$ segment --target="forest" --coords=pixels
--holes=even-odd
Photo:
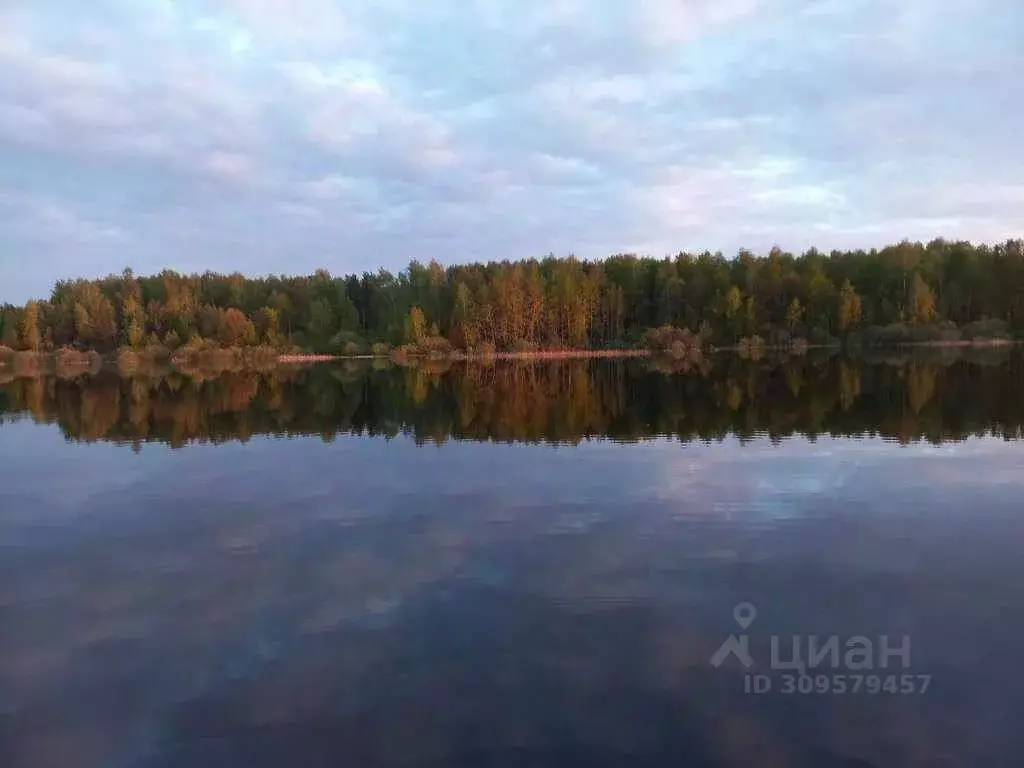
[[[1017,337],[1024,329],[1024,239],[991,245],[939,240],[925,244],[906,241],[881,249],[790,254],[777,248],[764,256],[742,251],[733,258],[707,252],[662,258],[621,255],[590,261],[568,257],[451,265],[413,260],[405,270],[334,276],[324,269],[307,276],[246,277],[237,273],[135,275],[130,269],[104,278],[59,280],[47,299],[0,306],[0,348],[37,352],[68,348],[109,353],[122,349],[157,352],[262,346],[280,350],[340,354],[384,354],[396,348],[440,353],[569,349],[620,349],[641,346],[653,328],[688,329],[702,344],[726,347],[748,339],[779,347],[800,340],[813,344],[879,344]]]

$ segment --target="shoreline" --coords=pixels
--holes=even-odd
[[[401,354],[394,351],[384,355],[363,354],[357,355],[303,354],[281,354],[277,361],[284,364],[301,363],[311,363],[353,360],[378,360],[431,361],[506,360],[547,360],[651,357],[651,351],[643,349],[593,350],[585,349],[545,350],[510,352],[475,352],[455,351],[442,355],[433,355]]]
[[[0,357],[0,371],[16,374],[33,374],[65,371],[79,373],[101,366],[112,366],[130,369],[139,365],[159,365],[186,370],[195,368],[231,370],[241,368],[262,368],[275,365],[289,366],[360,360],[373,361],[384,360],[407,364],[434,362],[542,361],[592,359],[628,359],[661,357],[647,348],[609,349],[548,349],[506,352],[469,352],[457,350],[441,355],[404,354],[397,349],[384,354],[337,355],[313,353],[285,353],[263,356],[258,362],[246,359],[246,353],[252,348],[233,348],[210,351],[206,355],[233,357],[232,365],[220,365],[214,360],[176,360],[173,355],[166,359],[155,358],[142,352],[135,353],[131,365],[119,365],[120,352],[103,355],[93,351],[60,350],[52,352],[10,351]],[[845,348],[840,344],[810,344],[795,348],[790,345],[764,345],[756,348],[763,353],[785,352],[801,355],[805,352],[824,349],[850,353],[870,351],[877,352],[909,351],[915,349],[954,349],[958,350],[1011,348],[1023,344],[1020,339],[991,339],[918,341],[876,345],[857,345]],[[710,345],[700,351],[705,355],[744,354],[744,347],[735,344],[722,346]]]
[[[1011,339],[976,339],[972,340],[940,340],[900,343],[887,345],[874,346],[870,348],[878,349],[911,347],[960,348],[975,348],[1015,346],[1021,344],[1021,340]]]
[[[362,357],[369,358],[373,356],[340,356],[324,354],[307,354],[297,353],[295,354],[282,354],[277,357],[277,362],[283,364],[308,363],[325,362]]]
[[[414,360],[451,360],[456,361],[479,360],[553,360],[576,359],[623,358],[647,357],[651,355],[651,351],[644,349],[597,350],[581,349],[577,350],[567,349],[565,350],[544,350],[513,352],[476,353],[456,352],[444,356],[432,358],[428,356],[410,356]]]

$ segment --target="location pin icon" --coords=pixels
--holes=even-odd
[[[733,614],[735,620],[743,630],[746,630],[752,623],[756,617],[756,609],[750,602],[741,602],[734,607]]]

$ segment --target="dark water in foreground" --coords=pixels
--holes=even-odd
[[[1024,445],[1024,378],[1019,360],[995,364],[804,361],[781,365],[719,361],[705,371],[659,371],[637,362],[426,370],[327,368],[267,376],[92,378],[6,382],[0,389],[0,604],[0,766],[758,766],[1019,766],[1024,755],[1024,672],[1019,662],[1024,631]],[[838,637],[838,665],[809,668],[810,687],[771,659],[772,635],[782,660]],[[733,656],[717,667],[710,660],[730,635],[746,637],[749,669]],[[871,638],[871,659],[847,654],[848,641]],[[743,630],[733,613],[744,601],[757,613]],[[905,655],[882,654],[880,635]]]

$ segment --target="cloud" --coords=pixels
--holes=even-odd
[[[588,258],[634,249],[660,255],[682,249],[866,246],[907,237],[947,236],[989,240],[1018,235],[1024,156],[1018,140],[1024,121],[1015,74],[1024,66],[1024,8],[1012,0],[886,3],[881,0],[655,0],[599,5],[573,0],[523,4],[502,0],[373,0],[229,0],[223,3],[99,0],[87,7],[65,3],[5,5],[0,38],[0,194],[46,201],[99,226],[137,235],[113,243],[74,226],[27,232],[32,217],[0,219],[3,301],[45,294],[56,275],[76,266],[81,273],[172,268],[262,271],[395,269],[424,255],[452,261],[574,252]]]
[[[244,182],[253,177],[255,170],[254,164],[251,159],[241,154],[229,152],[216,151],[207,156],[206,166],[210,173],[216,177],[231,182]]]

